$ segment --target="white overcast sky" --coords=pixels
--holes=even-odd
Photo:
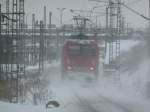
[[[25,6],[26,16],[28,17],[28,21],[31,21],[31,14],[34,13],[36,14],[36,18],[39,20],[43,18],[43,10],[44,4],[47,8],[47,21],[48,19],[48,11],[52,11],[53,15],[52,18],[52,22],[56,24],[59,24],[60,16],[60,12],[56,9],[59,8],[66,8],[66,9],[63,14],[63,21],[64,23],[68,23],[71,22],[72,15],[69,10],[72,9],[89,10],[91,10],[93,6],[97,5],[95,4],[99,4],[101,3],[91,2],[87,0],[25,0]],[[129,26],[136,27],[144,27],[148,26],[148,22],[142,18],[124,8],[123,9],[123,13],[126,18],[126,21],[131,25]],[[124,0],[125,3],[129,3],[128,6],[136,10],[142,14],[143,14],[146,16],[148,16],[148,1],[150,0]],[[2,4],[2,9],[4,9],[5,1],[7,0],[0,0],[0,1]],[[104,11],[103,8],[99,8],[95,10],[98,12],[102,12]],[[101,24],[103,24],[103,21],[101,21]],[[100,18],[98,18],[102,20],[104,19]],[[104,1],[106,0],[102,0]]]

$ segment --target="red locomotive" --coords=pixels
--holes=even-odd
[[[71,72],[82,72],[87,74],[92,72],[93,75],[94,73],[95,78],[97,78],[99,73],[99,69],[98,71],[99,65],[99,49],[98,45],[95,40],[77,39],[67,39],[69,40],[65,41],[64,46],[63,44],[62,55],[61,60],[62,78],[66,77]]]

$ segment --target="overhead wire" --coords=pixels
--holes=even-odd
[[[89,16],[90,16],[90,20],[92,18],[92,14],[94,14],[94,9],[99,8],[103,8],[107,6],[108,5],[103,5],[105,4],[97,6],[96,6],[91,9],[91,12]],[[99,13],[100,15],[100,12]]]

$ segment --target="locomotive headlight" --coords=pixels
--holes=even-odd
[[[93,72],[94,68],[95,67],[90,67],[90,71],[91,69]]]
[[[73,68],[70,66],[68,66],[67,69],[70,70]]]

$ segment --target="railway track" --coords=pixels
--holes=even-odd
[[[95,90],[93,92],[93,88],[92,90],[90,89],[87,91],[92,93],[90,94],[93,94],[93,96],[84,95],[85,92],[76,91],[72,90],[71,88],[71,91],[73,91],[75,99],[76,98],[77,98],[77,102],[76,102],[78,106],[81,110],[83,112],[133,112],[133,111],[126,107],[124,105],[112,100],[103,96]]]

